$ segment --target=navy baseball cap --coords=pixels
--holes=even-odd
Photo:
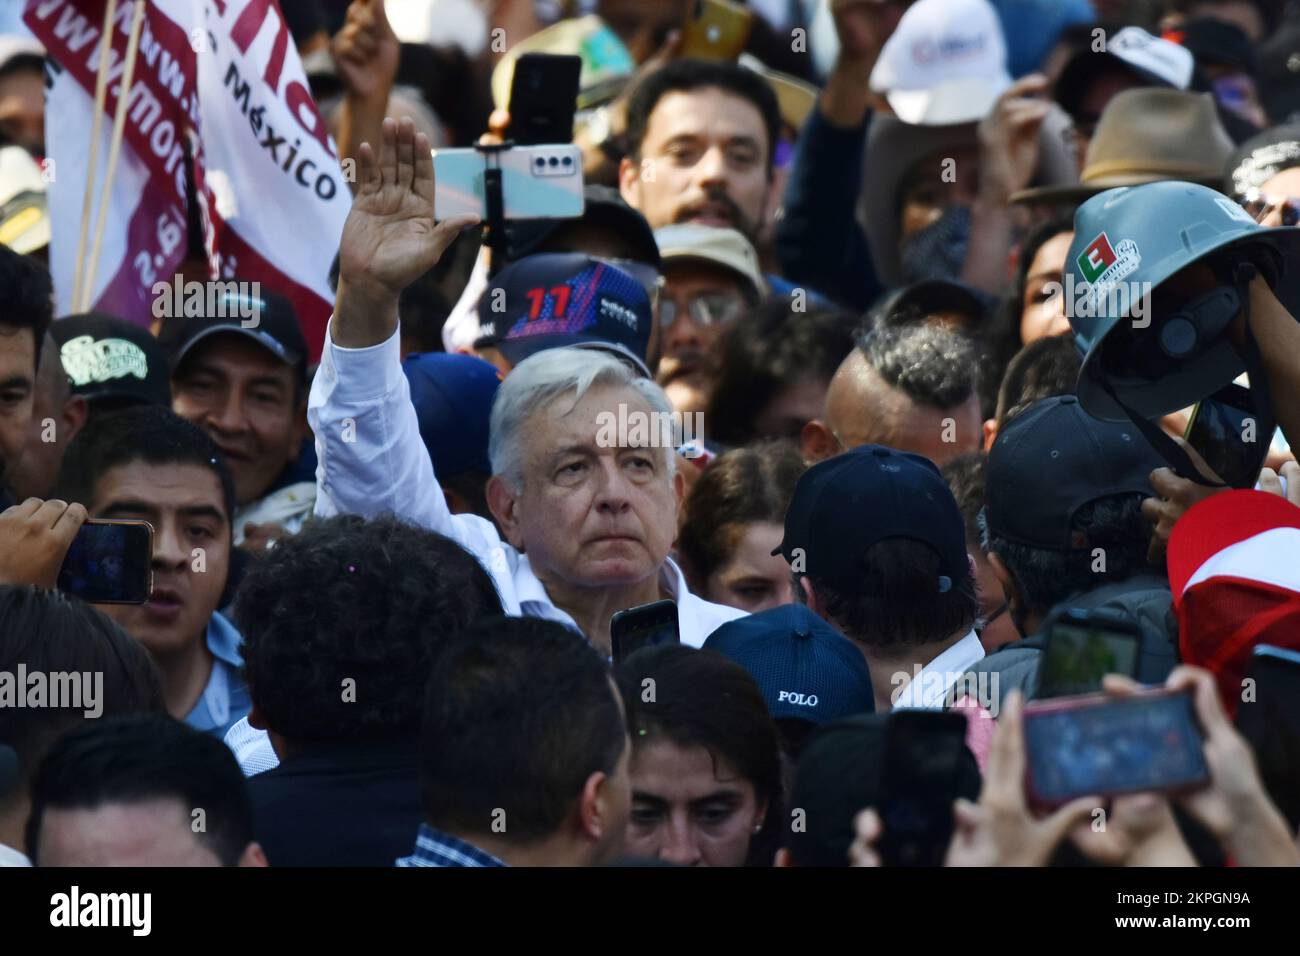
[[[650,337],[653,313],[649,294],[640,280],[612,263],[581,253],[540,253],[510,263],[494,277],[479,302],[480,336],[474,347],[495,346],[513,365],[544,349],[568,346],[582,346],[606,349],[627,359],[649,378],[645,361]]]
[[[796,718],[818,724],[846,716],[874,711],[874,693],[869,670],[859,649],[803,604],[788,604],[732,620],[717,628],[706,640],[702,649],[718,652],[745,668],[759,686],[772,718]]]
[[[58,319],[51,324],[49,331],[60,348],[60,357],[74,394],[101,405],[157,404],[171,407],[171,394],[167,357],[162,347],[148,329],[106,313],[83,313]]]
[[[219,333],[232,333],[244,336],[256,342],[294,369],[300,381],[306,381],[306,359],[308,351],[295,308],[289,299],[270,290],[259,289],[259,295],[233,290],[213,293],[216,298],[217,313],[170,318],[165,322],[159,339],[170,354],[173,375],[193,348],[209,337]],[[203,284],[203,289],[222,284],[213,280]],[[232,280],[224,285],[237,286]]]
[[[1006,539],[1037,548],[1074,550],[1070,523],[1079,508],[1100,498],[1130,493],[1152,496],[1154,492],[1149,479],[1151,472],[1166,463],[1132,424],[1098,420],[1087,413],[1073,394],[1042,399],[1027,406],[1002,426],[988,456],[985,519],[990,531]]]
[[[781,554],[796,570],[841,591],[861,587],[863,556],[869,547],[885,539],[908,538],[928,544],[940,557],[940,574],[935,593],[944,593],[970,574],[962,514],[938,467],[925,457],[879,445],[864,445],[812,466],[799,478],[786,514],[783,540],[772,555]]]
[[[448,477],[471,470],[492,474],[488,453],[490,413],[502,376],[492,364],[473,356],[445,353],[426,353],[408,356],[401,364],[409,383],[411,400],[417,415],[419,431],[438,475]]]

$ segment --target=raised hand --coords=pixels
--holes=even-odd
[[[387,19],[384,0],[354,0],[348,7],[344,25],[331,40],[331,50],[340,79],[350,94],[364,98],[382,98],[385,103],[397,76],[400,56],[400,42]]]
[[[379,343],[391,336],[397,325],[397,299],[403,289],[435,264],[462,229],[479,221],[476,216],[453,217],[437,223],[434,205],[435,177],[428,137],[416,132],[411,119],[384,119],[378,156],[369,142],[361,145],[358,155],[358,188],[340,239],[340,274],[335,316],[331,326],[334,343],[347,348],[360,348]]]

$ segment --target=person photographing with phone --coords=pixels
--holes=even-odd
[[[396,303],[402,288],[432,266],[472,218],[456,217],[438,222],[434,205],[434,171],[427,140],[408,123],[385,122],[378,151],[366,144],[360,152],[359,188],[340,241],[340,276],[335,312],[309,402],[309,419],[318,442],[318,516],[353,512],[368,517],[387,511],[452,538],[476,556],[492,576],[508,614],[546,617],[581,631],[595,646],[608,653],[611,616],[620,611],[666,598],[676,601],[682,643],[699,646],[716,626],[743,613],[704,601],[691,593],[679,568],[668,556],[684,487],[671,449],[649,439],[623,440],[600,426],[611,416],[667,414],[671,409],[662,390],[627,361],[597,349],[549,348],[521,361],[501,385],[493,408],[489,454],[494,474],[487,486],[487,502],[502,531],[475,515],[451,515],[423,444],[401,366]]]

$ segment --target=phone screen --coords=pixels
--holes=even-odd
[[[147,601],[152,587],[152,528],[144,522],[90,521],[84,523],[74,538],[60,570],[57,588],[91,603],[141,604]]]
[[[953,831],[952,805],[956,797],[966,730],[966,719],[960,715],[940,712],[899,710],[890,714],[887,725],[880,805],[882,832],[879,844],[882,862],[887,866],[942,866]]]
[[[1255,649],[1248,672],[1253,682],[1253,698],[1242,702],[1238,707],[1237,727],[1254,748],[1265,787],[1293,828],[1300,823],[1300,653],[1261,644]]]
[[[676,603],[670,600],[664,600],[632,608],[615,614],[611,620],[611,641],[614,660],[618,662],[641,648],[671,643],[681,643]]]
[[[1024,728],[1031,792],[1043,804],[1058,805],[1079,796],[1182,789],[1209,779],[1201,735],[1189,695],[1159,693],[1130,698],[1096,697],[1069,707],[1047,705],[1042,710],[1028,704],[1024,713]]]
[[[1216,474],[1234,488],[1253,488],[1269,451],[1272,435],[1255,435],[1258,426],[1257,416],[1250,398],[1249,390],[1239,385],[1231,384],[1212,396],[1203,400],[1196,406],[1185,438]]]
[[[1039,674],[1038,699],[1090,693],[1100,690],[1102,677],[1110,672],[1132,677],[1136,672],[1140,635],[1086,624],[1056,623],[1049,632]]]

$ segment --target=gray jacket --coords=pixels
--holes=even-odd
[[[1178,662],[1177,649],[1178,640],[1177,621],[1172,608],[1172,596],[1166,577],[1153,573],[1142,573],[1068,598],[1052,609],[1069,608],[1106,610],[1132,620],[1144,631],[1137,664],[1137,679],[1144,683],[1161,683]],[[1020,689],[1027,698],[1032,698],[1037,688],[1039,666],[1046,636],[1041,632],[1007,645],[988,655],[970,669],[971,674],[997,674],[995,686],[1001,703],[1012,689]]]

